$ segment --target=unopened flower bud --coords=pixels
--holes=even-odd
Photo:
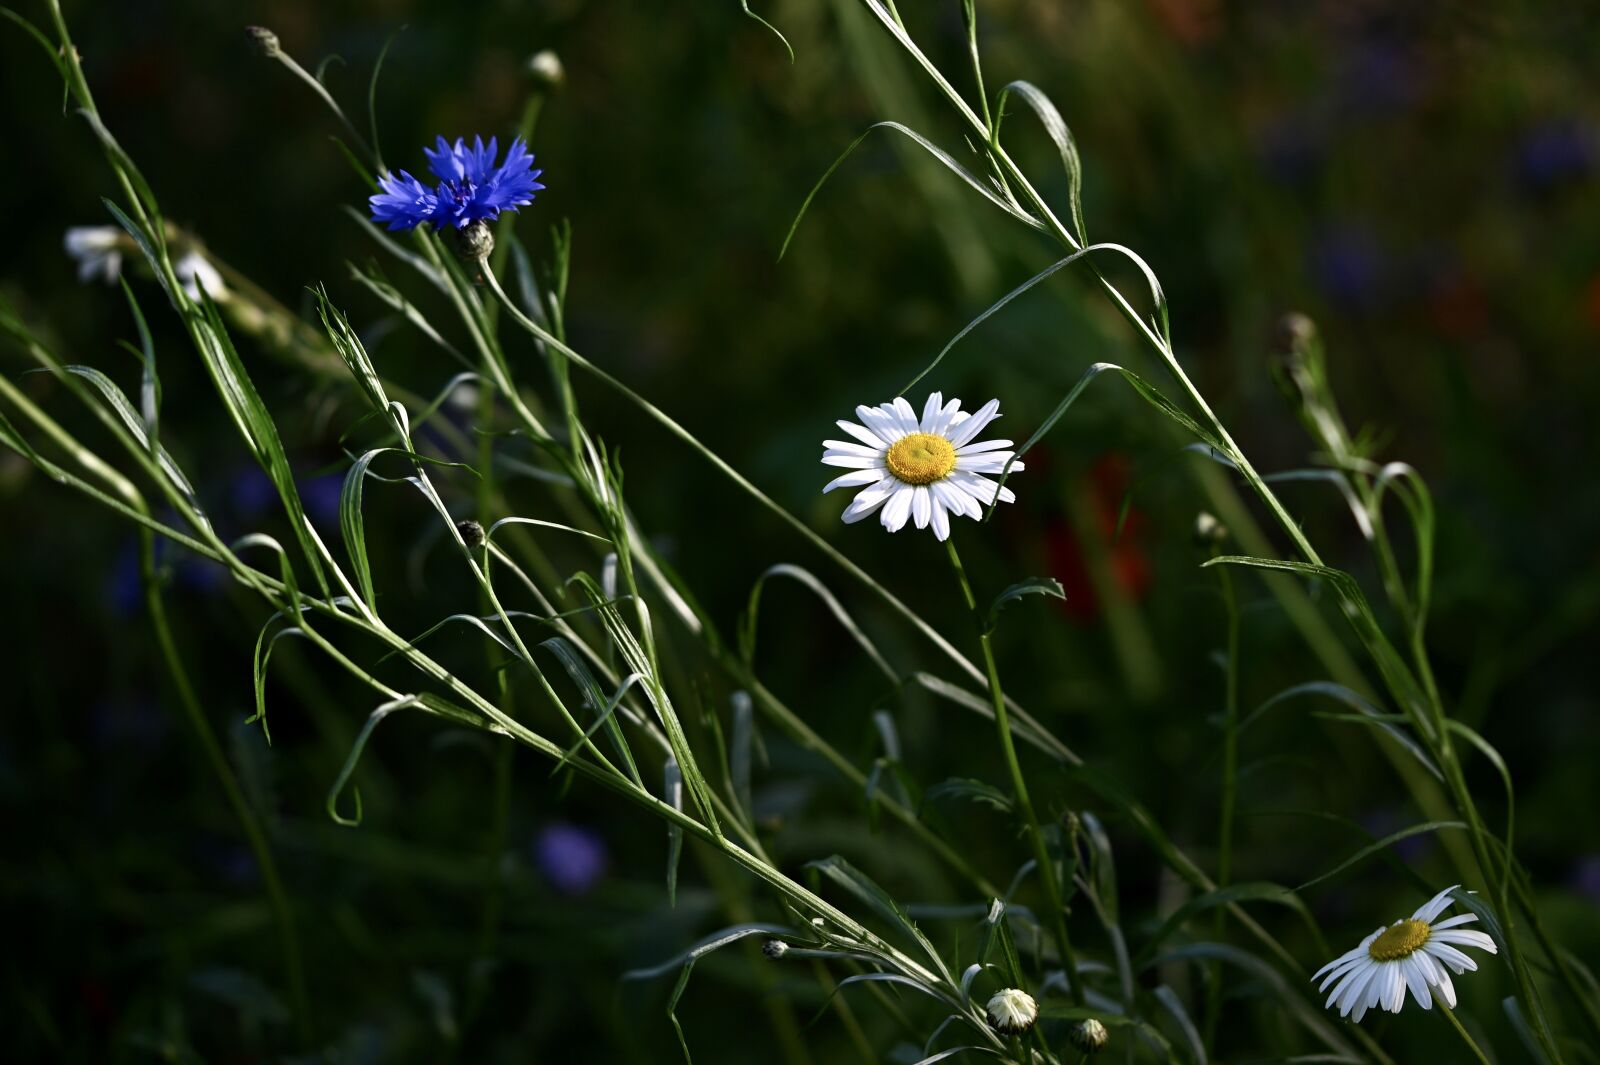
[[[1069,1036],[1073,1045],[1086,1054],[1095,1054],[1107,1046],[1109,1039],[1109,1032],[1100,1020],[1093,1018],[1089,1018],[1072,1027]]]
[[[790,948],[786,942],[775,938],[766,940],[763,944],[762,951],[767,958],[776,960],[782,958]]]
[[[1004,1034],[1020,1034],[1030,1029],[1038,1017],[1038,1007],[1033,997],[1024,991],[1014,988],[1007,988],[998,992],[989,999],[986,1008],[987,1020],[996,1030]]]
[[[485,542],[485,531],[481,524],[475,520],[467,519],[457,523],[456,528],[468,548],[477,548]]]
[[[1201,511],[1196,518],[1194,528],[1194,535],[1197,542],[1203,545],[1219,543],[1226,539],[1228,535],[1228,528],[1209,512]]]
[[[481,220],[476,220],[456,230],[457,252],[462,259],[475,262],[486,259],[494,250],[494,235],[488,223]]]
[[[275,33],[266,27],[258,26],[247,26],[246,31],[260,49],[263,55],[273,59],[282,53],[279,39]]]
[[[565,78],[564,66],[555,52],[547,49],[542,50],[531,57],[526,64],[527,74],[536,85],[546,90],[558,89],[564,84]]]
[[[1317,329],[1313,320],[1305,314],[1298,312],[1289,312],[1281,317],[1276,324],[1274,340],[1276,350],[1286,353],[1296,352],[1308,346],[1317,337]]]

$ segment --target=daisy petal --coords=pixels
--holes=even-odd
[[[1451,905],[1451,893],[1460,885],[1453,885],[1440,892],[1429,901],[1417,909],[1411,919],[1430,922]]]
[[[842,475],[829,482],[822,491],[824,495],[836,488],[874,484],[889,476],[886,470],[879,468],[870,468],[855,471]]]
[[[876,449],[882,449],[886,442],[876,432],[850,421],[841,419],[836,422],[839,428],[866,446]]]
[[[881,514],[881,523],[889,532],[897,532],[904,526],[910,514],[914,492],[913,486],[897,483]]]
[[[919,485],[914,488],[912,502],[912,515],[915,526],[920,529],[927,528],[931,519],[932,502],[930,493],[926,485]]]
[[[949,437],[951,444],[956,447],[960,447],[968,443],[986,426],[998,416],[999,402],[992,398],[968,419],[963,420],[958,428],[954,428]]]
[[[944,403],[942,393],[937,391],[930,394],[925,403],[919,426],[919,431],[931,434],[934,430],[934,426]]]

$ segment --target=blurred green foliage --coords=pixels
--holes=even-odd
[[[1600,959],[1594,648],[1600,601],[1600,438],[1600,93],[1591,74],[1600,27],[1582,5],[1006,1],[980,5],[990,85],[1028,77],[1058,100],[1083,152],[1089,235],[1139,249],[1167,286],[1179,352],[1263,471],[1304,465],[1307,445],[1268,371],[1276,322],[1293,308],[1318,320],[1346,415],[1430,479],[1442,513],[1432,651],[1454,712],[1501,748],[1519,784],[1519,845],[1560,938],[1590,963]],[[567,71],[533,140],[549,188],[517,224],[537,257],[561,218],[576,232],[569,330],[575,346],[649,396],[953,636],[968,631],[935,543],[838,523],[816,448],[856,403],[886,400],[972,316],[1050,260],[1048,251],[887,137],[868,141],[823,190],[782,263],[775,252],[803,195],[841,148],[877,118],[901,119],[961,154],[955,129],[849,0],[761,4],[797,55],[729,3],[655,4],[274,1],[257,7],[140,1],[68,8],[102,111],[175,220],[283,302],[309,316],[309,285],[325,281],[391,377],[429,395],[456,369],[346,278],[372,249],[341,209],[363,193],[329,138],[339,129],[311,96],[254,53],[240,23],[263,22],[308,66],[328,54],[327,85],[358,116],[376,56],[400,25],[377,90],[377,127],[388,164],[416,170],[433,134],[506,134],[525,106],[530,55],[553,48]],[[274,746],[250,726],[249,651],[262,611],[199,563],[167,555],[176,628],[210,715],[275,835],[306,938],[321,1039],[356,1061],[677,1060],[660,987],[615,982],[730,918],[707,885],[737,876],[690,853],[676,908],[666,907],[662,828],[517,754],[503,851],[489,820],[495,749],[398,714],[362,763],[367,822],[354,832],[327,822],[322,802],[370,700],[324,664],[284,644],[269,686]],[[6,811],[7,1006],[23,1059],[257,1061],[293,1050],[258,875],[185,730],[144,627],[131,530],[0,454],[0,592],[6,611],[0,798]],[[960,529],[973,579],[991,592],[1033,574],[1059,577],[1069,601],[1014,604],[999,630],[1008,687],[1200,855],[1214,840],[1221,606],[1190,532],[1200,499],[1173,438],[1138,402],[1107,383],[1080,402],[1014,483],[1022,500],[985,529]],[[0,35],[6,229],[0,287],[69,356],[135,379],[125,304],[114,289],[78,283],[60,242],[66,225],[106,223],[107,171],[36,48],[8,23]],[[1290,811],[1340,811],[1378,836],[1421,819],[1364,734],[1285,708],[1246,735],[1236,878],[1303,882],[1364,840]],[[922,652],[799,543],[605,393],[583,392],[592,426],[622,454],[634,507],[712,612],[731,628],[756,575],[777,561],[817,567],[904,669]],[[1063,276],[979,328],[927,384],[978,401],[999,395],[1009,436],[1024,438],[1091,361],[1138,361],[1102,302]],[[945,874],[807,756],[771,737],[757,792],[785,864],[840,851],[909,901],[957,901]],[[870,714],[885,698],[876,675],[814,600],[777,586],[767,592],[757,662],[766,682],[865,767],[882,752]],[[225,529],[239,535],[261,516],[262,487],[172,321],[159,321],[166,429]],[[756,964],[754,943],[701,964],[680,1013],[699,1061],[750,1061],[791,994],[801,1023],[820,1003],[814,986]],[[291,369],[260,347],[245,353],[315,499],[338,459],[337,385]],[[983,723],[910,696],[894,705],[906,766],[924,788],[952,775],[1002,779]],[[1320,669],[1257,583],[1243,576],[1245,708]],[[1307,893],[1334,945],[1416,905],[1381,863]],[[1284,490],[1332,560],[1370,579],[1350,517],[1323,486]],[[368,514],[377,564],[433,578],[410,508]],[[1112,823],[1127,908],[1149,912],[1173,889],[1135,833]],[[961,12],[954,2],[906,12],[937,59],[961,70]],[[486,883],[503,882],[503,925],[487,967],[478,948]],[[842,1061],[850,1044],[832,1014],[803,1034],[816,1062]],[[1007,141],[1041,175],[1052,150],[1018,115]],[[1004,839],[973,845],[973,862],[1003,883],[1016,850]],[[1406,1061],[1433,1017],[1396,1018],[1384,1039]],[[994,825],[983,806],[932,812],[975,841]],[[1488,975],[1462,989],[1467,1009],[1501,1024]],[[1446,867],[1427,837],[1402,854],[1426,873]],[[1485,809],[1499,811],[1497,777],[1478,765]],[[28,380],[40,403],[60,398],[46,379]]]

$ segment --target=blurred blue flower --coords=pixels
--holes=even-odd
[[[300,479],[297,486],[305,511],[315,522],[331,524],[338,522],[344,474],[339,471]]]
[[[1538,125],[1525,133],[1513,151],[1512,162],[1516,183],[1523,191],[1537,194],[1580,181],[1594,172],[1600,150],[1594,130],[1577,121],[1559,120]]]
[[[536,180],[543,172],[532,167],[534,158],[520,137],[512,142],[503,161],[497,165],[498,145],[495,137],[486,144],[477,136],[469,147],[461,137],[452,144],[439,136],[433,149],[423,148],[431,169],[440,182],[432,191],[405,170],[379,177],[380,193],[369,198],[373,221],[385,224],[391,231],[412,229],[420,225],[461,228],[472,222],[494,220],[504,211],[513,211],[532,202],[536,192],[546,187]]]
[[[584,895],[603,877],[608,861],[608,853],[604,842],[596,832],[559,821],[548,826],[540,832],[534,844],[536,862],[543,875],[561,892],[571,895]]]
[[[1368,39],[1358,43],[1341,57],[1338,75],[1339,103],[1347,116],[1366,116],[1387,117],[1414,104],[1422,95],[1424,78],[1411,47],[1396,41],[1383,39]]]
[[[1356,227],[1338,227],[1323,232],[1311,249],[1309,266],[1315,283],[1331,301],[1344,310],[1370,310],[1377,302],[1387,274],[1387,262],[1381,246],[1369,231]]]
[[[1580,860],[1573,876],[1573,883],[1578,893],[1595,905],[1600,905],[1600,854],[1590,854]]]

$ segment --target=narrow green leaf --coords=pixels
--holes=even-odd
[[[1031,577],[1013,584],[996,597],[989,609],[987,627],[991,632],[998,626],[998,614],[1008,603],[1019,600],[1028,595],[1043,595],[1065,600],[1066,596],[1060,581],[1052,577]]]
[[[1459,821],[1430,821],[1405,828],[1384,837],[1361,849],[1328,871],[1294,888],[1297,893],[1331,878],[1376,853],[1403,839],[1444,829],[1467,829],[1466,823]]]

